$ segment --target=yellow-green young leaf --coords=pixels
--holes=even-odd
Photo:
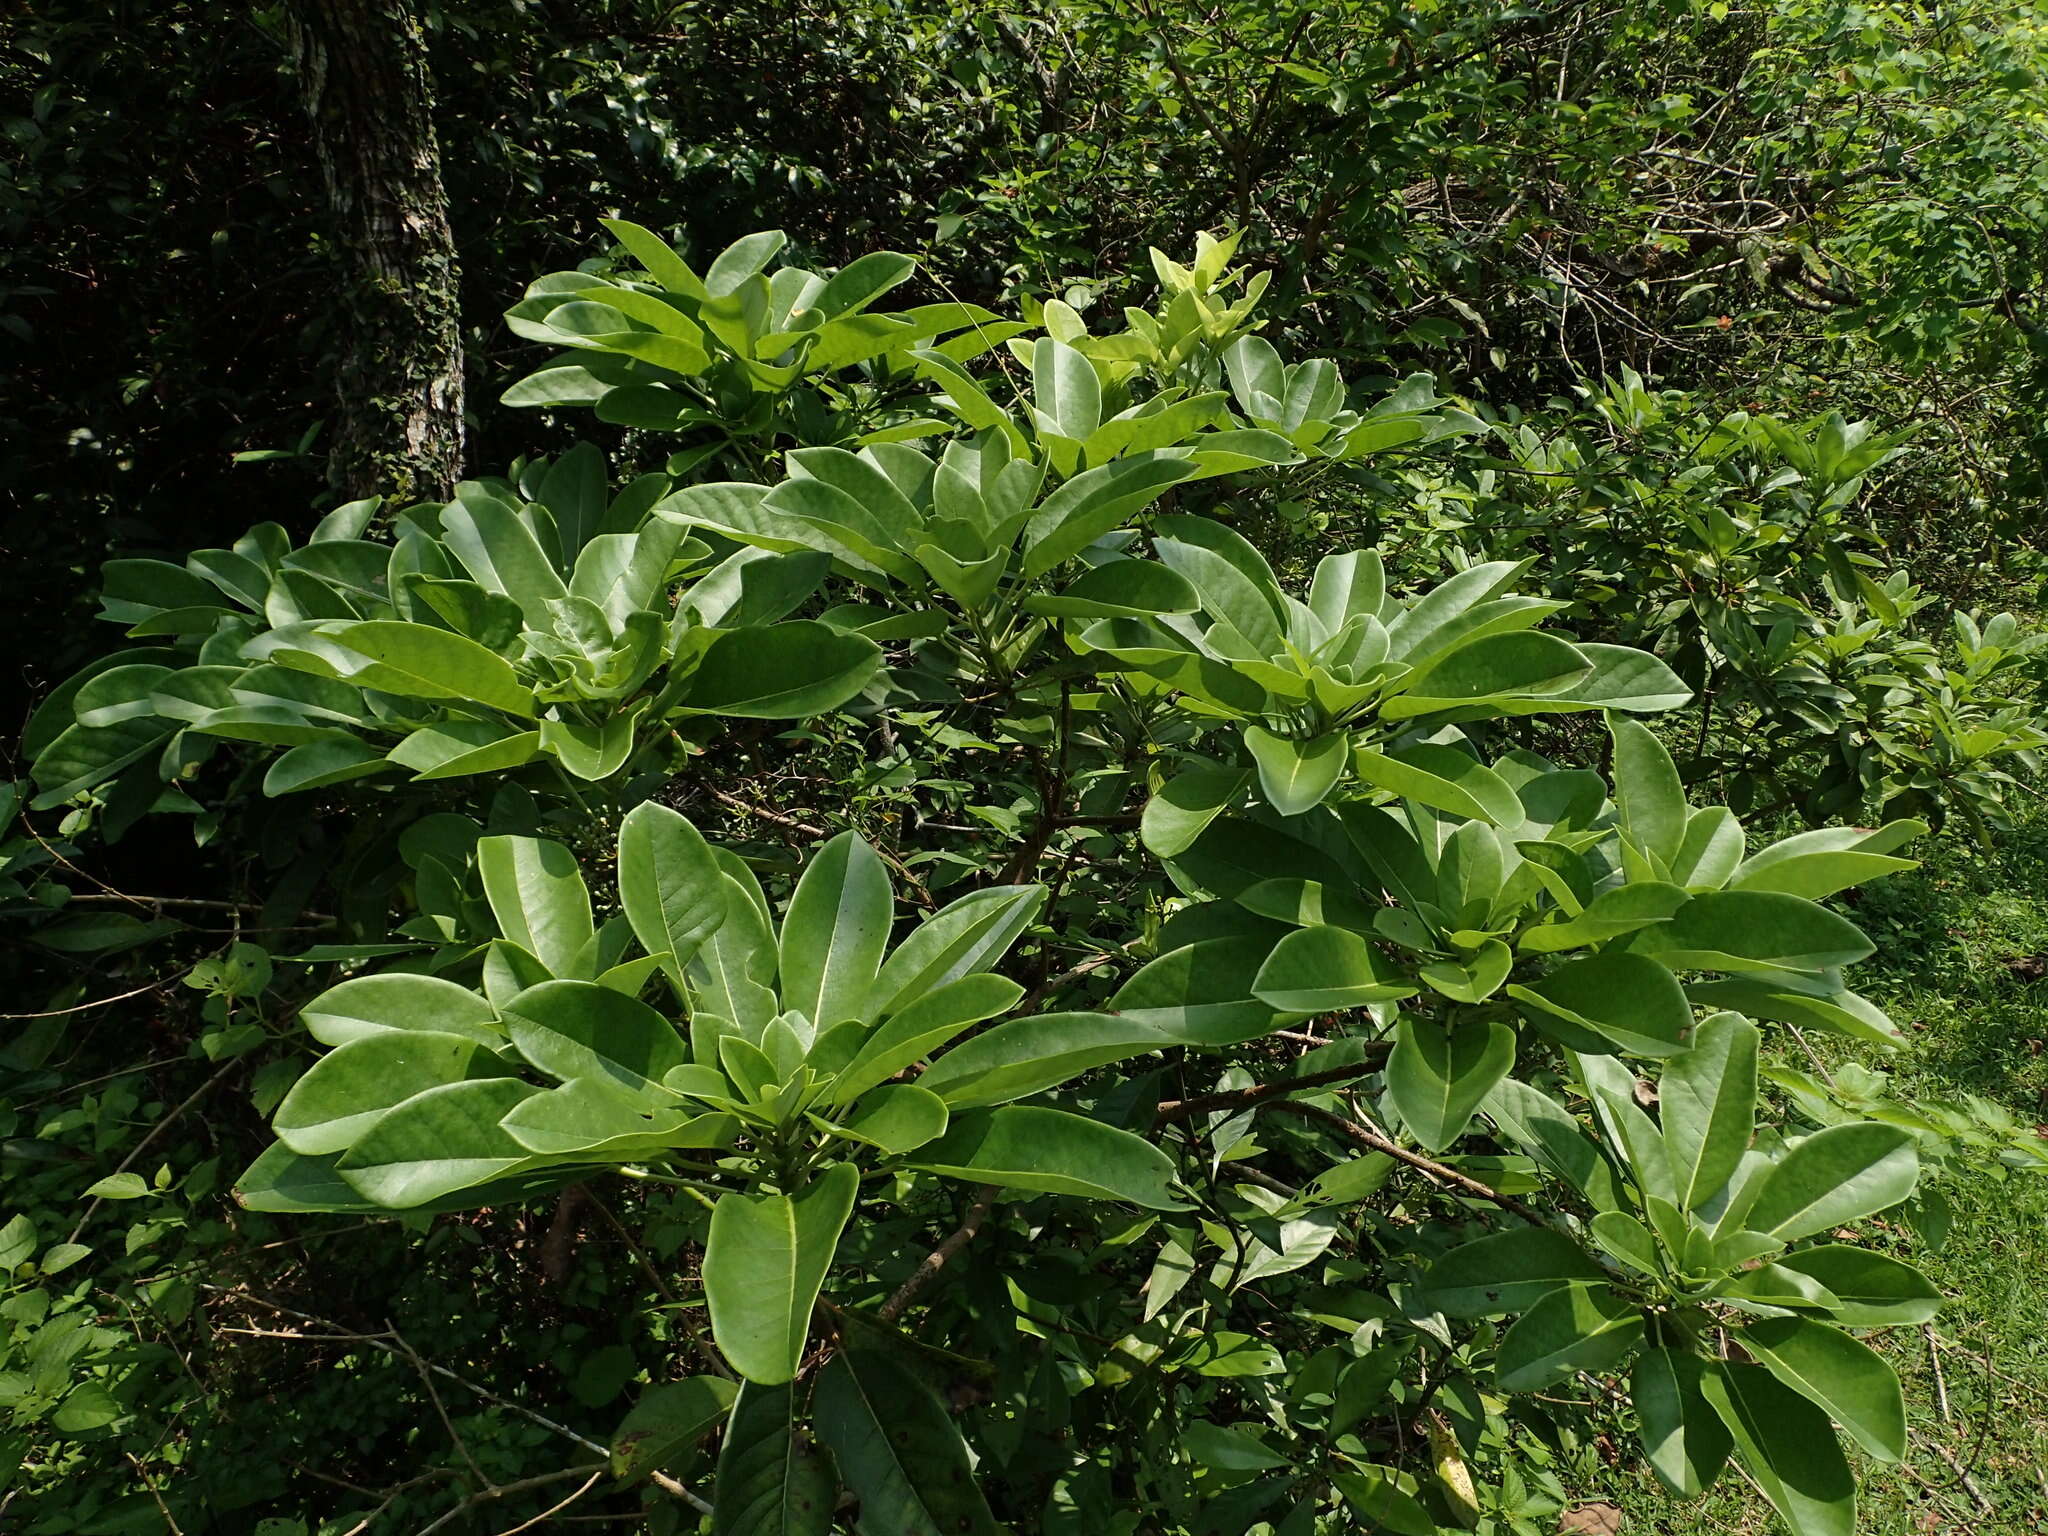
[[[1854,1536],[1856,1482],[1824,1411],[1779,1382],[1764,1367],[1712,1360],[1700,1379],[1700,1391],[1730,1431],[1744,1466],[1796,1536]]]
[[[1269,803],[1284,816],[1299,816],[1323,801],[1342,776],[1351,740],[1343,731],[1306,741],[1280,737],[1257,725],[1246,725],[1243,738],[1258,768],[1261,789]]]
[[[1461,1135],[1481,1103],[1513,1066],[1516,1052],[1515,1031],[1498,1021],[1469,1020],[1448,1030],[1433,1020],[1403,1014],[1396,1024],[1396,1042],[1386,1070],[1388,1095],[1409,1130],[1430,1150],[1442,1151]]]
[[[799,881],[783,921],[780,937],[781,996],[785,1010],[800,1011],[820,1029],[863,1016],[878,976],[894,918],[894,904],[887,870],[874,850],[854,832],[842,832],[814,855]]]
[[[1745,1222],[1748,1227],[1791,1242],[1886,1209],[1912,1195],[1919,1171],[1916,1138],[1905,1129],[1874,1122],[1830,1126],[1798,1142],[1770,1171]]]
[[[830,1527],[836,1485],[803,1429],[801,1403],[789,1384],[768,1386],[745,1382],[727,1421],[714,1484],[713,1536],[825,1536]]]
[[[724,876],[703,837],[685,817],[651,802],[635,807],[622,822],[618,840],[618,882],[621,904],[637,938],[649,955],[656,957],[679,990],[685,985],[684,967],[705,939],[725,921]]]
[[[1369,1465],[1357,1472],[1332,1473],[1330,1480],[1352,1511],[1370,1524],[1368,1528],[1401,1536],[1439,1536],[1440,1526],[1418,1500],[1415,1480],[1409,1475],[1388,1467]]]
[[[1068,1112],[1036,1107],[1012,1106],[954,1115],[945,1137],[921,1149],[914,1166],[928,1171],[1001,1187],[1125,1201],[1153,1209],[1181,1209],[1168,1187],[1175,1172],[1170,1158],[1149,1142],[1132,1134]]]
[[[611,1437],[611,1466],[614,1476],[631,1483],[660,1468],[727,1417],[739,1389],[731,1382],[715,1376],[696,1376],[652,1386],[642,1394]]]
[[[1637,1357],[1630,1381],[1630,1399],[1638,1417],[1640,1442],[1653,1471],[1672,1492],[1683,1498],[1697,1497],[1716,1479],[1733,1446],[1725,1426],[1699,1390],[1703,1363],[1693,1355],[1662,1348],[1650,1348]]]
[[[793,1379],[800,1364],[813,1308],[852,1207],[860,1178],[852,1165],[841,1163],[827,1168],[794,1196],[725,1194],[719,1198],[712,1214],[702,1271],[714,1340],[734,1369],[749,1381],[771,1386]]]
[[[1525,1227],[1486,1236],[1452,1250],[1430,1266],[1422,1285],[1427,1304],[1451,1317],[1470,1318],[1507,1315],[1523,1311],[1560,1286],[1577,1281],[1597,1281],[1604,1277],[1604,1270],[1571,1239],[1551,1228]]]
[[[1543,1295],[1502,1337],[1497,1354],[1498,1380],[1504,1391],[1539,1391],[1584,1370],[1597,1372],[1612,1368],[1628,1357],[1643,1337],[1643,1317],[1633,1305],[1605,1286],[1570,1284]]]
[[[1783,1383],[1821,1407],[1866,1451],[1884,1461],[1900,1461],[1906,1450],[1905,1410],[1900,1383],[1891,1366],[1865,1345],[1829,1324],[1798,1317],[1775,1317],[1749,1324],[1739,1336],[1743,1347]]]
[[[839,1475],[860,1501],[862,1527],[894,1536],[1000,1536],[1001,1531],[977,1485],[967,1449],[951,1413],[912,1370],[878,1349],[849,1347],[834,1357],[819,1377],[813,1408],[821,1441],[831,1449]]]

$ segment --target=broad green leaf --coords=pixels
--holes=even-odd
[[[808,619],[721,634],[705,653],[691,679],[685,701],[688,713],[776,719],[799,719],[832,711],[858,695],[878,673],[882,652],[872,640]]]
[[[1796,1536],[1854,1536],[1856,1483],[1825,1413],[1777,1380],[1762,1366],[1710,1361],[1700,1380],[1700,1391],[1730,1431],[1744,1466]]]
[[[914,1372],[877,1348],[843,1348],[819,1376],[814,1407],[820,1440],[832,1450],[839,1475],[860,1501],[861,1528],[897,1536],[1000,1536],[1001,1531],[977,1485],[968,1451],[950,1412]]]
[[[1602,1209],[1616,1206],[1611,1167],[1577,1119],[1543,1091],[1511,1077],[1501,1080],[1481,1107],[1507,1137]]]
[[[1602,1280],[1606,1272],[1571,1239],[1551,1228],[1521,1227],[1480,1238],[1450,1251],[1431,1266],[1422,1282],[1425,1304],[1451,1317],[1472,1318],[1507,1315],[1525,1310],[1553,1290],[1566,1283]]]
[[[372,620],[340,626],[329,632],[332,641],[366,659],[347,673],[349,680],[363,686],[412,697],[471,701],[526,718],[534,713],[533,697],[505,659],[464,636],[428,626],[388,620]]]
[[[299,1019],[316,1041],[334,1047],[378,1032],[396,1030],[428,1030],[457,1035],[485,1045],[501,1045],[506,1036],[494,1008],[479,994],[441,978],[396,973],[350,979],[324,992],[300,1008]]]
[[[1363,749],[1352,754],[1352,769],[1358,779],[1436,810],[1508,827],[1519,826],[1526,816],[1518,797],[1507,783],[1468,754],[1446,745],[1424,744],[1390,752]]]
[[[1758,1030],[1738,1014],[1717,1014],[1700,1027],[1691,1049],[1674,1058],[1666,1067],[1659,1083],[1660,1119],[1676,1182],[1677,1201],[1683,1210],[1695,1210],[1732,1178],[1753,1133],[1757,1093]]]
[[[295,1152],[310,1156],[346,1149],[388,1110],[419,1092],[468,1079],[510,1075],[507,1066],[471,1038],[423,1030],[381,1030],[349,1042],[323,1056],[294,1084],[274,1113],[273,1127],[281,1141]]]
[[[1603,1372],[1617,1366],[1633,1352],[1644,1334],[1643,1317],[1636,1307],[1607,1287],[1574,1283],[1555,1289],[1538,1299],[1502,1336],[1497,1353],[1498,1382],[1503,1390],[1518,1392],[1543,1390],[1581,1371]]]
[[[1254,935],[1204,939],[1172,949],[1144,965],[1112,996],[1108,1007],[1125,1021],[1154,1027],[1170,1044],[1227,1045],[1254,1039],[1282,1026],[1290,1016],[1253,994],[1255,984],[1274,947],[1270,939]]]
[[[1023,988],[1010,979],[989,973],[969,974],[933,991],[889,1018],[867,1036],[852,1061],[840,1071],[827,1093],[827,1103],[845,1104],[934,1052],[972,1025],[1009,1010],[1023,994]]]
[[[1496,1021],[1472,1019],[1447,1029],[1436,1021],[1404,1013],[1396,1023],[1396,1042],[1386,1068],[1387,1094],[1411,1133],[1428,1149],[1440,1152],[1461,1136],[1480,1104],[1514,1065],[1517,1038],[1511,1027]]]
[[[1619,827],[1626,838],[1667,872],[1681,849],[1690,812],[1674,762],[1659,740],[1646,727],[1632,720],[1612,719],[1614,797]]]
[[[1181,1209],[1169,1188],[1176,1170],[1166,1154],[1136,1135],[1065,1111],[1027,1106],[1009,1106],[954,1115],[944,1137],[920,1149],[913,1166],[927,1171],[1001,1187],[1123,1201],[1153,1209]]]
[[[814,1306],[854,1203],[860,1176],[851,1164],[832,1164],[795,1194],[721,1195],[713,1211],[702,1269],[714,1340],[735,1370],[749,1381],[771,1386],[793,1379],[800,1365]]]
[[[1024,606],[1029,612],[1060,618],[1147,617],[1157,614],[1193,613],[1200,605],[1200,596],[1185,578],[1164,565],[1141,559],[1116,559],[1087,570],[1055,596],[1035,594],[1025,597]]]
[[[934,1062],[918,1080],[955,1110],[1000,1104],[1051,1088],[1093,1067],[1165,1049],[1176,1042],[1154,1025],[1114,1014],[1079,1012],[1035,1015],[1000,1024],[958,1046]]]
[[[493,914],[504,937],[534,955],[555,977],[576,977],[575,964],[594,934],[589,895],[574,854],[557,842],[518,836],[491,836],[478,840],[477,865]]]
[[[1532,984],[1509,986],[1509,994],[1541,1011],[1530,1021],[1556,1033],[1553,1019],[1592,1033],[1590,1042],[1571,1031],[1561,1032],[1566,1043],[1581,1051],[1600,1051],[1613,1047],[1636,1055],[1669,1056],[1682,1050],[1686,1033],[1693,1027],[1693,1013],[1680,984],[1666,967],[1642,955],[1610,950],[1571,961]]]
[[[836,1484],[804,1431],[802,1405],[795,1388],[787,1383],[767,1387],[750,1381],[743,1383],[726,1425],[716,1472],[712,1536],[825,1536],[831,1527]]]
[[[1258,768],[1261,789],[1269,803],[1284,816],[1299,816],[1321,803],[1340,780],[1349,753],[1350,737],[1342,731],[1306,741],[1277,736],[1254,724],[1244,727],[1244,740]]]
[[[1630,1382],[1630,1399],[1638,1418],[1639,1438],[1654,1473],[1676,1496],[1697,1498],[1717,1478],[1733,1446],[1727,1429],[1699,1389],[1703,1363],[1693,1355],[1664,1348],[1648,1348],[1636,1359]]]
[[[1368,1523],[1367,1529],[1395,1536],[1439,1536],[1443,1528],[1418,1500],[1419,1489],[1414,1478],[1395,1469],[1367,1464],[1362,1470],[1331,1473],[1330,1481],[1353,1512]]]
[[[247,1210],[278,1213],[378,1213],[384,1209],[361,1194],[335,1171],[336,1154],[311,1157],[296,1153],[280,1141],[272,1143],[235,1182],[234,1195],[237,1203]]]
[[[775,938],[757,880],[739,864],[744,879],[736,877],[733,868],[725,866],[722,886],[725,902],[725,919],[702,943],[685,968],[694,1013],[709,1013],[729,1020],[756,1035],[779,1010],[772,985],[778,968]]]
[[[1592,671],[1555,697],[1556,708],[1623,710],[1632,713],[1658,713],[1683,706],[1693,696],[1690,688],[1664,662],[1652,654],[1634,648],[1587,642],[1575,642],[1576,649],[1592,664]]]
[[[1831,1313],[1840,1322],[1855,1328],[1919,1324],[1933,1319],[1941,1305],[1941,1292],[1916,1267],[1864,1248],[1842,1244],[1828,1244],[1788,1254],[1777,1261],[1779,1267],[1811,1277],[1838,1300]]]
[[[1403,679],[1398,693],[1379,708],[1384,719],[1405,719],[1446,710],[1472,711],[1497,706],[1509,713],[1523,713],[1522,704],[1552,698],[1589,674],[1589,663],[1577,648],[1556,636],[1532,630],[1483,636],[1456,646],[1438,660]]]
[[[943,1133],[950,1117],[944,1101],[927,1089],[914,1084],[885,1084],[862,1095],[854,1113],[843,1122],[844,1131],[893,1155],[904,1154],[933,1140]]]
[[[894,904],[887,869],[871,846],[851,831],[839,834],[814,854],[797,885],[783,921],[780,936],[781,995],[784,1009],[802,1012],[822,1029],[847,1019],[861,1018],[875,988],[894,917]]]
[[[1911,1196],[1919,1175],[1916,1138],[1904,1129],[1879,1123],[1860,1122],[1831,1126],[1797,1142],[1769,1172],[1745,1223],[1751,1228],[1791,1242],[1889,1208]]]
[[[1021,573],[1029,580],[1045,574],[1142,510],[1171,486],[1196,474],[1197,467],[1185,458],[1161,452],[1131,455],[1077,474],[1049,494],[1033,514],[1023,533],[1024,560]],[[992,424],[973,420],[975,426]]]
[[[1251,987],[1254,995],[1282,1013],[1322,1013],[1413,996],[1418,990],[1359,934],[1341,926],[1321,925],[1301,928],[1283,937],[1260,969]]]
[[[1275,1471],[1292,1465],[1286,1456],[1268,1446],[1252,1432],[1204,1420],[1195,1420],[1184,1425],[1181,1432],[1181,1447],[1199,1464],[1221,1472],[1238,1474]]]
[[[343,735],[294,746],[279,756],[269,767],[263,781],[263,793],[270,798],[332,786],[381,771],[389,761],[380,749]]]
[[[609,1161],[657,1157],[675,1149],[728,1144],[737,1129],[737,1122],[723,1114],[699,1115],[670,1097],[630,1092],[609,1078],[576,1078],[520,1102],[500,1122],[503,1129],[529,1151],[547,1156]]]
[[[1881,877],[1917,867],[1917,861],[1892,857],[1885,851],[1926,830],[1924,822],[1894,822],[1876,832],[1852,828],[1825,828],[1787,838],[1749,858],[1735,871],[1730,889],[1781,892],[1815,901]]]
[[[454,1083],[417,1094],[380,1117],[335,1165],[345,1182],[376,1204],[399,1209],[419,1207],[486,1184],[542,1162],[500,1127],[504,1114],[541,1090],[512,1078],[488,1078]]]
[[[1200,765],[1182,771],[1160,787],[1148,800],[1141,821],[1141,838],[1147,849],[1162,858],[1172,858],[1187,851],[1215,818],[1236,800],[1250,776],[1245,770]]]
[[[1060,435],[1078,441],[1087,439],[1101,423],[1101,387],[1093,364],[1078,351],[1047,335],[1034,342],[1032,369],[1034,389],[1034,408]]]
[[[677,1027],[654,1009],[618,991],[589,982],[555,980],[526,989],[505,1004],[505,1026],[525,1060],[560,1081],[597,1077],[636,1097],[651,1094],[666,1073],[689,1059]]]
[[[731,1381],[708,1375],[655,1384],[642,1393],[610,1439],[610,1453],[613,1476],[631,1483],[662,1467],[728,1416],[739,1389]]]
[[[1037,914],[1045,898],[1044,887],[1034,885],[992,887],[963,896],[921,923],[888,957],[882,966],[861,1017],[883,1021],[921,998],[968,975],[992,970]]]
[[[1872,1456],[1892,1463],[1903,1458],[1906,1448],[1905,1406],[1898,1378],[1891,1366],[1865,1345],[1826,1323],[1798,1317],[1774,1317],[1751,1323],[1738,1335],[1741,1345],[1783,1383],[1826,1410],[1830,1417]]]
[[[1772,973],[1787,971],[1816,972],[1857,963],[1874,952],[1874,945],[1852,923],[1804,898],[1764,891],[1726,891],[1695,894],[1665,922],[1638,931],[1627,939],[1627,949],[1657,958],[1670,968]]]
[[[621,904],[638,940],[649,955],[657,957],[678,988],[684,986],[684,968],[702,943],[725,919],[723,876],[703,837],[684,816],[650,801],[634,808],[619,826],[617,877]]]

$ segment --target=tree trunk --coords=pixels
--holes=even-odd
[[[288,33],[325,183],[344,288],[346,330],[340,352],[338,414],[328,453],[329,483],[345,499],[390,494],[401,503],[450,496],[461,471],[464,397],[456,260],[431,113],[433,97],[422,38],[405,0],[287,0]]]

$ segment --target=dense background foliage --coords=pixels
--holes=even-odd
[[[1654,650],[1696,697],[1654,723],[1695,804],[1734,806],[1758,846],[1810,826],[1925,820],[1924,867],[1839,899],[1877,947],[1857,986],[1907,1031],[1907,1052],[1772,1029],[1764,1074],[1771,1115],[1804,1129],[1875,1114],[1920,1136],[1921,1196],[1856,1241],[1922,1264],[1955,1300],[1938,1321],[1883,1345],[1914,1405],[1908,1469],[1869,1469],[1867,1529],[2031,1529],[2043,1519],[2037,1114],[2044,824],[2032,810],[2042,716],[2035,619],[2048,440],[2048,120],[2034,7],[1654,4],[780,4],[414,3],[460,279],[468,474],[522,507],[580,439],[610,482],[779,482],[790,446],[837,440],[793,403],[659,431],[643,415],[500,403],[547,358],[506,309],[542,273],[634,270],[599,219],[637,218],[702,266],[739,236],[783,228],[790,261],[826,272],[881,249],[919,258],[885,307],[978,303],[1036,328],[974,367],[1030,388],[1036,334],[1110,336],[1162,297],[1149,248],[1189,261],[1197,231],[1232,227],[1280,357],[1333,359],[1348,409],[1428,422],[1355,456],[1240,467],[1172,493],[1172,511],[1224,514],[1296,593],[1324,554],[1374,546],[1406,593],[1479,561],[1533,559],[1519,583],[1581,641]],[[313,1052],[299,1010],[378,940],[444,946],[507,931],[450,822],[402,840],[340,782],[277,800],[259,791],[279,747],[224,745],[183,789],[143,774],[26,810],[48,728],[22,742],[4,815],[10,1016],[0,1043],[4,1522],[37,1532],[511,1529],[583,1486],[636,1401],[701,1369],[700,1192],[617,1179],[456,1215],[297,1217],[244,1210],[228,1195]],[[1317,1530],[1316,1520],[1410,1519],[1358,1475],[1330,1514],[1341,1459],[1398,1469],[1436,1521],[1529,1532],[1608,1517],[1682,1531],[1694,1513],[1645,1498],[1630,1409],[1563,1385],[1535,1400],[1495,1392],[1497,1326],[1431,1319],[1417,1266],[1485,1227],[1435,1176],[1363,1159],[1307,1204],[1281,1205],[1352,1146],[1227,1104],[1206,1110],[1207,1248],[1122,1206],[1002,1201],[943,1184],[849,1235],[831,1295],[872,1311],[949,1232],[973,1232],[917,1313],[938,1382],[1018,1530]],[[326,486],[351,256],[334,234],[290,41],[298,7],[51,0],[1,20],[0,317],[8,645],[33,700],[116,643],[161,591],[98,576],[101,561],[222,548],[269,520],[296,546],[393,534]],[[1005,969],[1038,1008],[1097,1009],[1155,952],[1173,887],[1139,843],[1137,817],[1172,773],[1233,760],[1184,718],[1070,719],[1072,678],[1023,701],[985,697],[917,634],[880,628],[896,692],[681,729],[689,757],[628,763],[784,900],[805,857],[846,829],[883,851],[900,901],[923,909],[1037,872],[1049,895]],[[1327,1065],[1293,1029],[1247,1050],[1098,1073],[1074,1101],[1106,1121]],[[457,778],[413,805],[572,844],[602,911],[623,789],[571,767],[595,814],[489,800]],[[693,1530],[688,1503],[608,1474],[568,1511]],[[921,409],[934,383],[907,371],[832,396],[864,432]],[[1558,716],[1493,740],[1606,769],[1598,717]],[[1549,1200],[1514,1148],[1475,1137],[1452,1162],[1498,1193]],[[1157,1295],[1166,1274],[1203,1341],[1155,1368]],[[876,592],[838,580],[752,620],[798,625]],[[665,1475],[706,1488],[717,1447],[691,1449],[685,1406]],[[964,643],[991,676],[1014,664],[996,633]]]

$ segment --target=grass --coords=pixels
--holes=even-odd
[[[1858,1530],[1877,1536],[2037,1536],[2048,1529],[2048,1175],[2005,1169],[1988,1148],[1961,1151],[1936,1184],[1954,1210],[1947,1241],[1932,1250],[1899,1227],[1875,1235],[1923,1268],[1951,1300],[1929,1330],[1895,1330],[1881,1342],[1904,1380],[1913,1450],[1906,1465],[1890,1469],[1858,1456],[1863,1489]],[[1805,1070],[1862,1059],[1887,1071],[1899,1097],[1956,1101],[1978,1095],[2015,1116],[2021,1138],[2048,1119],[2048,955],[2048,811],[2039,809],[1987,852],[1957,833],[1924,841],[1924,867],[1863,892],[1855,916],[1879,947],[1856,984],[1883,1004],[1913,1041],[1902,1055],[1880,1064],[1850,1043],[1811,1040],[1813,1058],[1790,1040],[1781,1045],[1783,1063]],[[1622,1505],[1626,1532],[1684,1536],[1782,1531],[1765,1503],[1737,1477],[1726,1474],[1705,1499],[1689,1504],[1671,1501],[1645,1474],[1604,1495]]]

